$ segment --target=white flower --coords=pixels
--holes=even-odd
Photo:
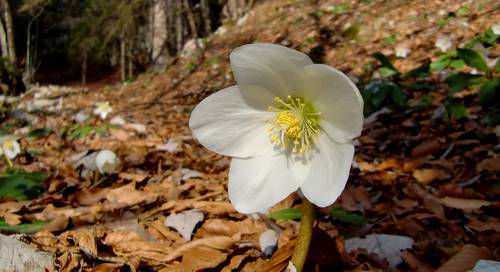
[[[262,212],[300,188],[305,197],[314,204],[322,207],[332,204],[338,197],[345,187],[354,153],[352,138],[360,136],[363,120],[363,100],[357,88],[344,74],[329,66],[321,64],[314,64],[307,55],[282,46],[270,44],[250,44],[235,49],[230,56],[231,65],[238,86],[231,86],[207,97],[192,112],[189,124],[194,136],[208,149],[232,157],[229,174],[229,197],[236,209],[243,213]]]
[[[120,161],[117,156],[113,151],[109,150],[100,150],[95,159],[96,165],[100,173],[105,174],[110,174],[115,173],[118,169],[120,162]]]
[[[97,103],[96,104],[96,109],[94,110],[94,114],[97,115],[99,115],[101,119],[105,120],[107,116],[112,110],[112,109],[109,102],[99,102]]]
[[[110,120],[110,124],[115,125],[122,126],[126,124],[126,121],[120,116],[115,116]]]
[[[439,48],[442,52],[445,52],[453,46],[452,42],[449,36],[447,35],[442,35],[437,38],[435,43],[435,47]]]
[[[500,35],[500,23],[495,23],[491,28],[494,34],[496,35]]]
[[[17,138],[11,135],[6,135],[8,136],[3,136],[0,140],[0,155],[4,155],[9,159],[13,159],[20,153],[21,149],[19,143],[17,142]]]
[[[75,116],[74,115],[72,119],[79,123],[82,123],[86,121],[87,119],[88,121],[89,115],[84,112],[86,111],[82,111],[78,112]]]
[[[396,57],[401,58],[405,58],[409,55],[410,51],[410,50],[406,45],[400,44],[395,47],[395,53]]]

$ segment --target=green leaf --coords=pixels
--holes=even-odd
[[[489,111],[487,115],[487,121],[489,126],[495,126],[500,124],[500,110],[498,109],[494,109],[490,111]]]
[[[458,56],[459,58],[463,59],[466,64],[471,67],[473,67],[477,69],[486,73],[488,73],[489,69],[486,62],[482,56],[482,55],[475,51],[476,50],[462,48],[458,48],[457,50]]]
[[[381,53],[375,53],[371,55],[374,58],[380,61],[381,65],[395,71],[399,74],[399,71],[395,68],[391,62],[388,57]]]
[[[401,82],[400,85],[411,90],[430,90],[435,89],[436,86],[433,84],[425,82]]]
[[[302,215],[302,213],[300,209],[292,208],[287,208],[289,209],[284,209],[274,212],[270,213],[268,216],[268,218],[276,220],[291,220],[300,219]]]
[[[402,75],[402,78],[421,78],[426,77],[430,75],[429,68],[430,70],[430,65],[428,61],[420,66],[414,69],[409,71]]]
[[[484,83],[481,87],[478,94],[481,106],[483,107],[487,107],[493,105],[495,101],[496,92],[499,87],[497,82],[495,82],[492,80]]]
[[[88,136],[93,130],[93,127],[89,126],[85,126],[76,129],[69,135],[69,139],[71,140],[84,138]]]
[[[18,200],[25,200],[34,198],[38,196],[42,193],[43,189],[41,185],[46,178],[45,174],[37,172],[32,173],[28,173],[21,171],[10,173],[0,176],[0,198],[5,197],[10,197],[14,198]]]
[[[376,79],[370,81],[364,86],[363,93],[366,101],[373,106],[374,110],[376,110],[380,108],[388,95],[395,84],[387,80]]]
[[[479,75],[474,75],[466,73],[458,72],[460,73],[454,74],[449,76],[445,81],[451,88],[453,92],[457,92],[462,90],[470,86],[480,84],[486,80],[485,76]]]
[[[451,61],[450,66],[451,67],[456,70],[462,70],[464,68],[465,64],[464,60],[460,59],[456,60]]]
[[[462,119],[462,118],[466,117],[466,108],[463,104],[457,103],[446,103],[446,107],[447,111],[453,119],[458,120]]]
[[[395,85],[390,89],[392,99],[393,101],[398,107],[403,108],[407,106],[407,96],[404,92],[400,90],[400,88]]]
[[[368,219],[361,215],[350,212],[342,208],[333,208],[330,212],[330,213],[336,220],[347,223],[359,225],[364,225],[369,223]]]
[[[469,7],[466,5],[463,6],[458,9],[456,14],[460,17],[468,15],[470,12]]]
[[[489,45],[493,45],[500,36],[494,33],[490,27],[480,38],[480,41]]]
[[[399,74],[398,73],[398,72],[394,70],[387,67],[382,67],[377,70],[379,74],[383,77],[388,77]]]
[[[497,60],[497,61],[495,65],[495,69],[497,73],[500,73],[500,60]]]
[[[430,64],[430,69],[433,73],[434,72],[440,71],[446,68],[450,64],[451,60],[448,58],[442,58],[444,59],[439,59],[435,61]]]
[[[388,45],[392,45],[396,43],[397,37],[397,33],[394,33],[389,36],[384,38],[384,44]]]
[[[4,220],[0,220],[0,230],[2,231],[6,231],[20,233],[34,233],[38,231],[48,224],[48,222],[46,221],[34,221],[33,223],[29,223],[21,224],[13,226],[8,225]]]
[[[28,135],[27,137],[30,138],[35,138],[44,137],[50,134],[53,130],[48,128],[39,128],[32,130]]]

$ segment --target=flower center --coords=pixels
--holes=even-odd
[[[290,150],[292,153],[301,154],[312,147],[314,142],[316,142],[319,129],[319,118],[320,112],[317,112],[311,104],[306,102],[302,98],[289,96],[285,100],[275,96],[276,106],[270,106],[268,110],[276,113],[274,117],[268,121],[272,125],[268,130],[271,140],[271,142],[277,146]]]
[[[102,103],[98,105],[98,111],[102,113],[105,113],[110,111],[110,107],[108,103]]]
[[[13,142],[11,141],[6,141],[4,144],[4,149],[8,150],[12,150],[14,146]]]

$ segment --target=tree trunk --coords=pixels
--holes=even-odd
[[[151,57],[153,65],[160,67],[164,67],[166,64],[166,47],[168,39],[167,22],[167,13],[166,0],[154,0],[152,9],[151,22],[152,33],[151,52]]]
[[[121,80],[124,81],[126,80],[126,43],[124,35],[123,34],[120,40],[120,70]]]
[[[185,11],[186,11],[189,25],[192,36],[192,37],[195,41],[195,45],[198,50],[198,37],[199,37],[195,20],[189,0],[183,0],[183,4]]]
[[[88,57],[87,50],[83,50],[81,64],[81,84],[86,84],[87,72],[87,59]]]
[[[203,23],[205,33],[204,33],[206,37],[212,33],[212,26],[210,14],[210,8],[208,4],[208,0],[201,0],[200,4],[202,13]]]
[[[9,52],[7,40],[7,36],[3,22],[0,19],[0,44],[1,56],[4,58],[8,58],[9,56]]]
[[[183,45],[183,34],[182,13],[182,5],[181,0],[176,0],[175,3],[175,23],[176,43],[176,51],[177,53],[181,52]]]
[[[15,65],[17,65],[17,58],[15,46],[14,32],[14,28],[13,23],[12,14],[9,2],[8,0],[0,0],[1,5],[2,9],[2,14],[5,24],[6,31],[7,37],[8,49],[8,53],[10,61]]]
[[[127,75],[127,79],[132,79],[133,77],[133,65],[132,46],[132,41],[130,38],[127,43],[126,51],[127,61],[127,71],[128,71]]]
[[[32,35],[32,25],[38,18],[42,14],[43,10],[42,8],[29,22],[27,28],[26,51],[26,59],[25,70],[23,74],[23,80],[24,84],[28,87],[33,81],[35,70],[35,65],[37,45],[36,42],[34,46],[32,43],[33,38]],[[38,30],[35,34],[35,40],[37,40]]]

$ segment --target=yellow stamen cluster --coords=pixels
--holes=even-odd
[[[274,99],[277,104],[275,107],[269,107],[269,111],[276,112],[276,114],[273,119],[269,120],[272,126],[268,130],[272,143],[280,147],[287,149],[296,154],[302,154],[313,146],[313,142],[316,141],[319,130],[319,122],[318,120],[320,113],[315,111],[314,107],[310,104],[305,102],[302,98],[288,96],[285,100],[278,97]]]

